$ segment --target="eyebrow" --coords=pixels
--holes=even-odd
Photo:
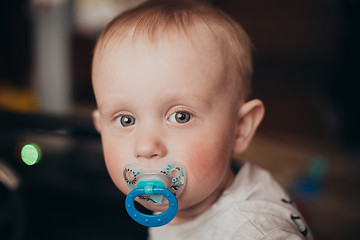
[[[110,98],[105,101],[99,103],[98,110],[99,108],[100,115],[111,115],[115,113],[119,107],[117,106],[128,106],[129,104],[127,99],[124,99],[120,97],[122,96],[117,96],[115,100],[115,98]]]
[[[187,96],[185,92],[184,94],[184,98],[177,97],[183,93],[179,93],[176,89],[176,94],[172,94],[174,93],[170,91],[169,92],[165,92],[164,95],[166,99],[166,101],[171,102],[179,102],[179,104],[185,104],[191,102],[196,102],[197,107],[198,106],[200,105],[203,107],[211,107],[212,104],[211,104],[209,100],[202,97],[198,95]],[[169,96],[166,96],[167,95]]]
[[[199,95],[193,94],[189,96],[184,92],[182,93],[177,90],[173,91],[169,90],[162,93],[159,97],[160,104],[168,105],[166,104],[175,105],[186,105],[190,107],[203,108],[211,108],[212,104],[210,100],[203,97]],[[108,98],[104,101],[99,103],[98,108],[101,116],[110,117],[120,110],[131,110],[131,102],[133,101],[123,97],[120,95],[116,95],[118,96]]]

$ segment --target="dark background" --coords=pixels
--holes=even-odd
[[[257,0],[212,0],[213,4],[221,8],[236,19],[246,29],[254,44],[254,66],[253,97],[262,99],[266,107],[266,116],[250,149],[241,157],[258,164],[271,171],[277,179],[295,198],[317,239],[358,239],[360,222],[359,212],[360,184],[358,171],[360,170],[359,123],[359,55],[360,31],[359,18],[360,2],[355,0]],[[18,109],[4,94],[32,93],[34,60],[31,3],[25,0],[2,1],[0,19],[1,36],[0,41],[0,161],[16,172],[22,184],[16,191],[9,190],[0,182],[0,239],[117,239],[127,238],[146,239],[146,229],[132,222],[124,211],[124,196],[115,188],[106,171],[101,150],[100,138],[92,126],[91,112],[95,107],[90,78],[91,59],[95,38],[89,38],[74,28],[70,37],[71,55],[71,75],[73,112],[62,115],[55,115],[42,112],[31,107]],[[43,156],[40,162],[32,167],[21,162],[19,153],[22,145],[29,142],[35,142],[42,148]],[[320,158],[320,167],[315,166]]]

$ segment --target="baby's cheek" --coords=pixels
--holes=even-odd
[[[115,185],[123,192],[126,191],[126,185],[124,180],[123,179],[123,169],[122,165],[123,159],[121,159],[122,154],[119,152],[119,148],[112,145],[112,143],[107,144],[109,145],[105,145],[103,146],[104,152],[104,156],[107,169],[110,176]]]
[[[192,143],[185,153],[184,157],[182,158],[186,159],[188,167],[197,169],[198,167],[206,165],[206,161],[208,152],[208,150],[203,144],[199,143]]]
[[[121,182],[122,171],[121,171],[119,166],[118,165],[114,160],[110,158],[105,156],[106,161],[105,159],[107,169],[110,176],[113,182],[119,187],[119,183]]]
[[[186,159],[186,166],[187,170],[191,175],[191,179],[198,181],[203,181],[213,177],[217,177],[221,171],[222,167],[221,159],[218,152],[210,150],[208,145],[201,143],[193,143],[187,150],[184,159]]]
[[[182,152],[183,156],[182,155],[183,162],[186,167],[187,177],[187,181],[182,200],[184,200],[181,203],[183,208],[191,206],[207,199],[218,187],[221,182],[223,176],[225,164],[219,157],[219,153],[214,149],[209,150],[209,144],[202,142],[195,142],[188,145],[187,149]]]

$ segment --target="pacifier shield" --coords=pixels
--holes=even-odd
[[[123,175],[124,179],[131,190],[139,187],[138,183],[145,180],[152,180],[154,179],[159,180],[163,183],[165,188],[172,192],[176,197],[179,197],[183,190],[185,186],[186,180],[186,175],[185,168],[181,164],[177,163],[168,163],[170,164],[163,165],[157,168],[140,168],[133,165],[128,165],[124,168]],[[159,194],[148,195],[146,194],[142,194],[137,197],[143,200],[147,201],[149,203],[158,205],[167,204],[168,202],[167,198]]]

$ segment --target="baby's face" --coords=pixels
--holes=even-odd
[[[140,40],[132,44],[129,39],[125,39],[120,45],[110,45],[101,58],[95,56],[93,68],[93,79],[95,95],[97,100],[99,113],[98,121],[101,133],[105,160],[109,173],[117,187],[126,194],[130,191],[123,177],[123,169],[128,163],[142,168],[156,167],[171,162],[181,163],[185,167],[187,174],[187,179],[185,188],[179,199],[179,213],[194,208],[205,208],[213,202],[224,189],[232,175],[229,164],[235,137],[236,114],[229,99],[229,89],[224,82],[225,73],[221,55],[214,43],[204,41],[192,42],[185,38],[169,40],[162,40],[157,44],[153,44]],[[158,211],[166,210],[167,206],[151,207],[143,203],[145,207]]]

